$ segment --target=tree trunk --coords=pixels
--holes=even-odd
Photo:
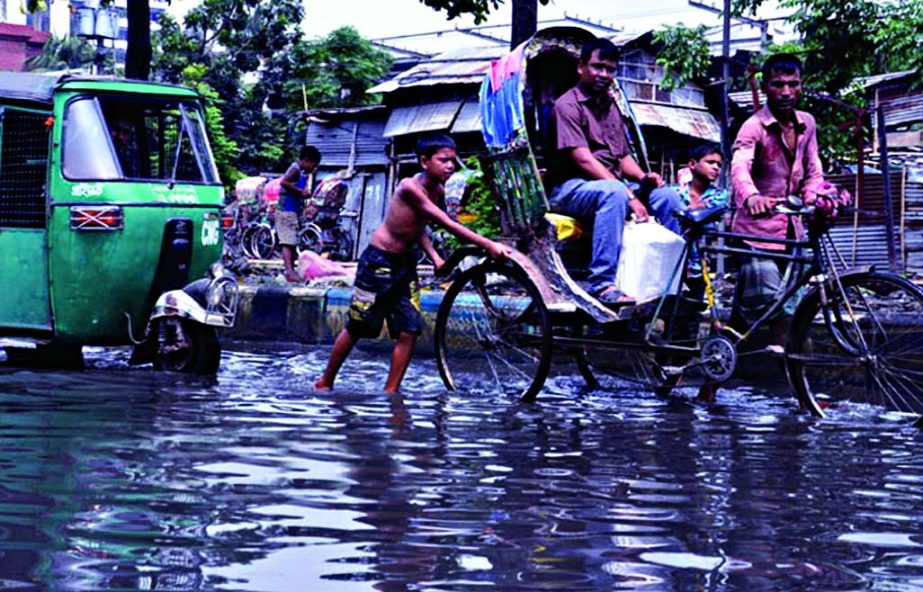
[[[125,72],[125,76],[130,79],[147,80],[150,75],[150,68],[152,57],[152,49],[150,35],[150,8],[148,0],[127,0],[127,9],[128,33]]]
[[[537,29],[537,0],[513,0],[512,5],[512,18],[511,49],[516,47],[533,36]]]

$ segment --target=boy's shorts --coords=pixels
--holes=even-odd
[[[418,334],[422,332],[422,317],[420,311],[420,299],[417,272],[417,254],[416,250],[401,254],[391,253],[369,245],[361,255],[358,264],[354,290],[346,330],[355,337],[375,338],[379,335],[384,319],[388,321],[389,334],[393,339],[403,332]]]
[[[298,243],[298,231],[299,221],[297,212],[289,211],[277,211],[275,219],[275,227],[279,243],[280,245],[296,246]]]

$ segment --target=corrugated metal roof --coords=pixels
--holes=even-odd
[[[386,137],[390,137],[426,131],[443,130],[448,130],[452,124],[461,106],[462,101],[456,100],[402,107],[398,107],[393,110],[382,134]]]
[[[829,234],[838,250],[845,260],[847,268],[877,265],[880,270],[887,270],[889,265],[886,226],[880,225],[860,225],[856,230],[851,226],[838,226],[830,229]],[[899,244],[899,239],[895,235],[895,247],[897,251],[898,259],[900,259]]]
[[[21,73],[11,72],[0,72],[0,97],[49,104],[51,103],[54,90],[63,78],[60,73],[54,74]]]
[[[460,133],[481,132],[481,119],[479,102],[476,98],[464,102],[461,109],[458,114],[452,127],[451,133]]]
[[[387,81],[369,89],[367,93],[386,93],[402,88],[443,84],[480,84],[489,68],[490,61],[498,58],[509,50],[504,46],[496,45],[487,47],[470,47],[454,49],[440,54],[415,66]]]
[[[714,142],[720,141],[720,128],[714,117],[706,111],[692,109],[674,106],[663,105],[634,101],[631,106],[641,125],[656,126],[664,127],[685,135]]]
[[[915,70],[907,70],[909,71],[894,72],[870,76],[859,80],[865,88],[869,88],[889,82],[900,80],[906,78],[911,78],[919,73]]]

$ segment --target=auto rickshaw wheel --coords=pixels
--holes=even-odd
[[[153,363],[155,369],[160,370],[198,374],[216,374],[220,364],[221,348],[215,328],[197,323],[186,319],[167,318],[159,320],[154,328],[157,345]]]

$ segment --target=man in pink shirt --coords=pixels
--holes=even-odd
[[[802,238],[804,233],[800,218],[775,213],[773,207],[790,195],[799,195],[810,205],[816,198],[816,192],[824,181],[818,151],[815,120],[811,114],[794,109],[800,95],[802,63],[792,54],[775,54],[768,58],[762,68],[762,88],[766,96],[766,105],[745,121],[738,134],[733,147],[731,178],[737,209],[732,228],[735,232],[778,238]],[[784,289],[782,285],[787,262],[743,256],[735,296],[735,311],[749,323],[756,320]],[[792,299],[778,318],[771,320],[771,343],[784,348],[796,299]],[[748,246],[757,250],[782,251],[792,248],[782,244],[748,240]]]

